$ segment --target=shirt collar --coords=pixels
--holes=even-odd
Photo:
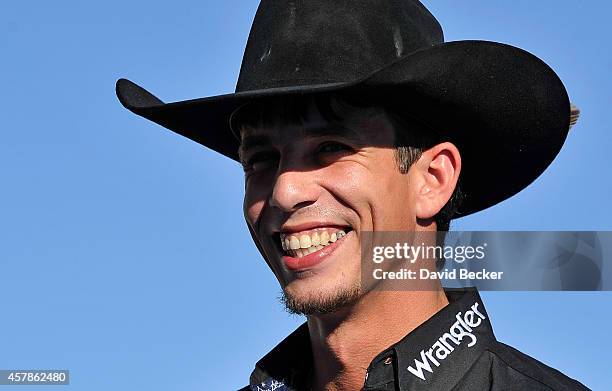
[[[463,288],[459,289],[444,289],[450,303],[395,344],[378,354],[372,361],[368,369],[364,390],[381,387],[382,385],[399,384],[399,390],[450,389],[462,378],[478,357],[495,339],[489,318],[476,288]],[[251,389],[256,390],[302,390],[310,379],[312,368],[312,353],[307,324],[304,323],[258,362],[251,376]]]

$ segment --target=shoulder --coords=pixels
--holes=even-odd
[[[490,365],[491,381],[491,389],[506,389],[509,384],[514,388],[519,389],[531,389],[554,390],[590,390],[576,380],[569,377],[557,370],[548,366],[510,346],[500,342],[493,342],[487,350],[488,361]]]

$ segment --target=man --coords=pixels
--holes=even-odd
[[[564,86],[553,71],[533,55],[506,45],[481,41],[444,43],[441,28],[433,16],[416,0],[362,0],[279,2],[265,0],[260,4],[248,41],[235,94],[166,104],[131,82],[121,79],[117,84],[118,98],[128,109],[240,162],[245,170],[244,214],[255,243],[280,283],[288,311],[307,315],[307,322],[258,362],[246,390],[374,390],[585,389],[580,383],[495,340],[487,312],[475,289],[443,290],[438,280],[423,280],[417,289],[383,290],[362,279],[362,246],[367,233],[398,232],[433,233],[449,229],[450,219],[480,211],[517,193],[541,174],[560,150],[570,125],[570,106]],[[436,260],[419,259],[433,272]]]

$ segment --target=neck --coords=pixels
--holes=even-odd
[[[355,305],[345,308],[333,314],[308,316],[308,324],[314,360],[314,389],[330,391],[335,390],[353,390],[362,388],[368,366],[377,354],[394,344],[449,303],[439,283],[428,290],[412,291],[372,291],[363,296]]]

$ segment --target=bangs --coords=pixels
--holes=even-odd
[[[302,125],[315,116],[319,117],[331,124],[337,124],[357,113],[361,115],[384,113],[394,129],[395,137],[394,147],[408,147],[426,149],[438,143],[449,139],[410,113],[411,102],[392,102],[383,101],[379,98],[367,99],[363,94],[335,93],[321,93],[306,95],[294,95],[262,99],[247,103],[235,110],[230,117],[230,127],[238,142],[242,141],[241,132],[246,129],[259,129],[298,125]]]
[[[279,126],[302,125],[316,114],[329,123],[337,123],[345,119],[354,111],[372,107],[366,100],[335,94],[313,94],[309,95],[295,95],[265,99],[247,103],[233,112],[230,118],[230,127],[236,138],[241,141],[241,131],[246,128],[252,129],[261,128],[271,128]]]

